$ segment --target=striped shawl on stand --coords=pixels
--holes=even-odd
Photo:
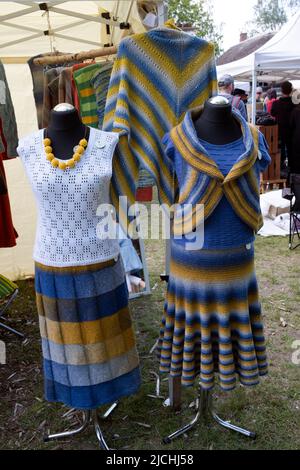
[[[200,38],[191,36],[181,31],[164,27],[145,33],[126,38],[121,42],[113,69],[107,98],[103,130],[119,132],[119,144],[114,157],[111,199],[117,209],[119,196],[126,195],[130,205],[134,203],[138,177],[140,167],[146,169],[155,180],[158,188],[160,203],[172,204],[174,192],[173,172],[171,163],[166,160],[161,141],[162,137],[182,120],[187,110],[203,104],[207,99],[216,93],[217,88],[216,71],[213,46]]]

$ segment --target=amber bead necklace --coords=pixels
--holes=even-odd
[[[45,137],[43,140],[44,148],[46,155],[47,160],[49,161],[54,168],[58,168],[62,170],[66,170],[68,168],[74,168],[76,164],[80,161],[85,151],[88,144],[86,139],[87,127],[84,138],[80,140],[79,144],[75,147],[75,151],[72,158],[67,160],[60,160],[53,155],[53,150],[51,144],[51,139],[47,135],[47,129],[45,132]]]

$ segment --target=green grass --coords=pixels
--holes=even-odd
[[[109,419],[103,423],[102,428],[106,439],[113,448],[164,450],[229,449],[300,449],[300,366],[292,363],[292,342],[300,339],[300,319],[299,315],[300,295],[300,249],[290,253],[287,246],[287,239],[277,237],[265,239],[258,237],[256,244],[256,263],[259,280],[270,366],[269,375],[256,387],[248,389],[238,387],[233,393],[225,394],[216,389],[214,394],[215,404],[221,416],[257,432],[257,439],[253,441],[222,428],[211,421],[201,423],[189,434],[189,438],[179,438],[167,447],[162,444],[162,438],[188,421],[195,413],[189,406],[196,394],[196,389],[183,390],[183,405],[180,413],[162,406],[162,400],[147,397],[155,392],[155,380],[152,371],[157,372],[157,360],[149,352],[157,337],[163,306],[165,285],[158,278],[164,267],[164,242],[150,241],[146,242],[146,253],[151,279],[152,295],[131,302],[131,309],[134,319],[141,362],[143,384],[139,393],[122,401]],[[7,365],[0,366],[0,449],[96,449],[98,444],[91,428],[85,433],[70,440],[44,444],[41,437],[48,428],[55,432],[79,423],[79,413],[72,414],[71,419],[61,417],[68,409],[58,404],[49,404],[43,400],[43,379],[41,369],[40,341],[32,280],[19,282],[20,294],[9,312],[10,324],[24,331],[28,340],[23,342],[0,329],[0,338],[7,343]],[[162,395],[168,397],[167,382],[162,382]],[[286,327],[281,326],[281,317],[288,323]],[[148,424],[150,428],[143,427],[136,423]]]

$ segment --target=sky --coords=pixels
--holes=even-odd
[[[253,19],[253,7],[257,2],[257,0],[210,0],[214,8],[214,20],[217,25],[224,23],[222,31],[223,31],[223,47],[224,51],[230,47],[238,43],[240,39],[240,32],[244,32],[244,26],[246,22]]]

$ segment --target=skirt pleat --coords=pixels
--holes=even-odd
[[[171,247],[170,275],[157,350],[161,372],[169,373],[174,377],[180,376],[183,385],[193,385],[198,374],[202,388],[209,390],[214,386],[215,373],[218,372],[220,385],[223,390],[231,390],[236,386],[237,376],[243,385],[255,385],[259,383],[259,376],[267,374],[267,362],[261,310],[258,295],[258,289],[254,265],[254,248],[243,246],[235,249],[186,251],[183,244],[177,243],[173,239]]]
[[[139,362],[131,319],[128,307],[128,294],[121,259],[80,267],[54,268],[35,263],[35,286],[43,355],[45,383],[45,396],[48,401],[62,402],[69,406],[80,409],[91,409],[137,392],[140,385]]]

